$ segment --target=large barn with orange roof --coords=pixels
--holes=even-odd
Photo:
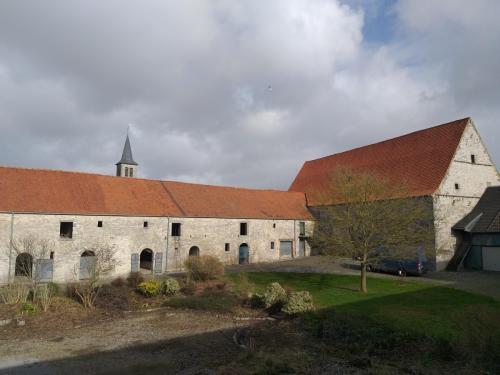
[[[498,172],[471,118],[464,118],[381,142],[305,162],[288,191],[305,192],[309,208],[330,204],[324,199],[329,197],[332,203],[336,199],[331,179],[337,169],[346,168],[356,171],[377,174],[395,182],[404,182],[408,189],[408,197],[428,197],[432,202],[434,214],[435,261],[437,270],[444,269],[455,253],[458,244],[451,230],[452,226],[473,209],[487,187],[500,184]]]
[[[138,178],[138,164],[133,159],[130,141],[127,137],[121,159],[116,165],[116,176],[25,168],[0,167],[0,283],[8,282],[24,273],[20,263],[30,262],[38,280],[62,282],[87,278],[86,267],[95,255],[87,249],[94,244],[107,244],[118,250],[114,275],[124,275],[133,272],[156,274],[181,270],[184,262],[190,256],[208,254],[216,256],[227,264],[274,261],[310,255],[310,249],[306,239],[314,233],[314,213],[326,203],[321,197],[330,196],[335,202],[335,193],[331,188],[331,176],[339,168],[374,172],[396,181],[405,181],[409,189],[409,197],[429,197],[436,218],[434,228],[436,269],[443,269],[455,253],[457,243],[451,232],[452,226],[472,210],[487,187],[500,184],[497,170],[472,120],[466,118],[360,148],[305,162],[288,191],[249,189],[144,179]],[[44,241],[46,252],[33,255],[19,252],[16,246],[26,235]]]
[[[129,139],[127,135],[122,157],[116,166],[116,176],[49,170],[0,167],[0,283],[10,281],[26,272],[24,265],[27,261],[40,280],[62,282],[88,277],[88,266],[95,254],[88,249],[96,244],[113,246],[117,252],[114,275],[126,275],[135,271],[154,274],[181,270],[186,257],[206,254],[216,256],[227,264],[265,262],[309,255],[310,250],[305,238],[312,233],[313,219],[307,208],[304,193],[227,187],[144,179],[138,178],[138,164],[133,160]],[[20,243],[28,236],[49,243],[44,253],[20,253],[14,244]]]

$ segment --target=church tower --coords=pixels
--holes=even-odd
[[[133,177],[137,177],[137,171],[138,165],[133,159],[130,143],[129,137],[127,133],[125,144],[123,150],[122,156],[119,162],[116,163],[116,176]]]

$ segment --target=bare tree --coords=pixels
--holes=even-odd
[[[422,245],[428,250],[432,247],[434,225],[432,207],[432,201],[424,198],[412,198],[404,183],[397,183],[371,173],[363,172],[355,172],[343,168],[332,175],[331,184],[331,194],[321,197],[322,206],[317,211],[318,220],[311,244],[323,253],[341,256],[348,256],[357,258],[361,260],[360,288],[361,292],[367,292],[366,274],[368,260],[373,261],[382,248],[390,249],[392,256],[396,256],[401,259],[415,256],[416,247]]]
[[[107,243],[97,242],[85,248],[82,255],[83,261],[81,260],[79,265],[75,266],[75,274],[77,279],[84,279],[74,285],[74,292],[85,308],[93,308],[96,299],[101,289],[103,280],[111,274],[119,263],[115,256],[117,251],[114,246]]]
[[[37,236],[33,234],[28,234],[21,237],[12,239],[12,249],[14,253],[16,261],[15,264],[15,275],[24,277],[30,282],[33,295],[33,300],[35,300],[38,286],[42,281],[42,274],[33,268],[40,260],[49,259],[50,252],[53,247],[53,243],[46,239]]]

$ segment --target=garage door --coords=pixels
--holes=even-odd
[[[292,255],[292,241],[280,241],[280,257],[291,257]]]
[[[483,247],[482,249],[483,261],[483,269],[489,271],[500,271],[500,247]]]

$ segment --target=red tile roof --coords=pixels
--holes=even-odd
[[[142,179],[50,170],[0,167],[0,212],[15,212],[138,216],[142,216],[251,218],[268,219],[310,219],[305,203],[305,195],[301,193],[221,187]]]
[[[311,217],[306,207],[305,194],[300,192],[288,192],[272,190],[262,190],[194,184],[168,181],[162,183],[182,210],[185,216],[192,217],[263,218],[285,219],[290,218],[297,218],[310,219]]]
[[[466,118],[437,126],[405,135],[392,139],[314,160],[305,162],[288,191],[298,191],[305,192],[310,206],[319,205],[323,203],[320,197],[334,195],[331,184],[331,175],[339,168],[348,168],[354,171],[367,172],[380,175],[396,182],[405,182],[409,191],[409,196],[424,196],[433,194],[438,188],[446,173],[470,118]]]

